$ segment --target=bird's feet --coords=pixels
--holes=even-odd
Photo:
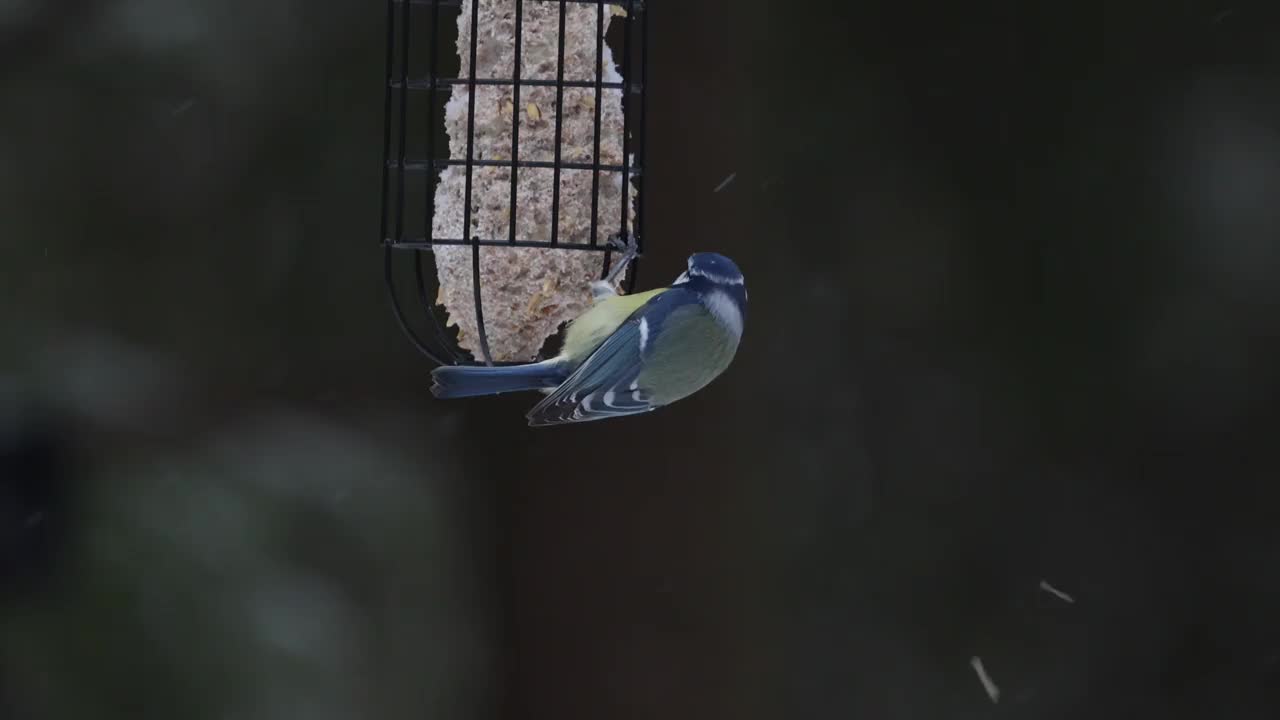
[[[594,303],[610,297],[616,296],[617,292],[614,286],[603,280],[591,282],[590,286]]]
[[[615,287],[620,278],[624,275],[629,265],[639,254],[638,245],[633,235],[628,235],[625,240],[619,235],[613,235],[608,239],[608,243],[623,254],[619,259],[603,282],[611,288]]]
[[[625,252],[638,248],[634,236],[628,235],[625,239],[619,234],[613,234],[608,237],[607,241],[610,246],[619,251]]]

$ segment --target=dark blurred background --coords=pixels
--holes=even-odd
[[[529,397],[435,403],[425,364],[402,337],[387,308],[377,243],[384,11],[382,3],[221,0],[0,1],[0,566],[0,716],[7,718],[979,718],[1274,718],[1280,716],[1280,580],[1276,434],[1280,381],[1280,6],[1273,2],[891,3],[653,2],[644,287],[670,281],[692,250],[715,249],[735,257],[749,278],[753,302],[745,343],[730,373],[696,397],[647,417],[537,432],[523,426]],[[970,663],[975,657],[1001,692],[994,703]]]

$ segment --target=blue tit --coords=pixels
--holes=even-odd
[[[548,393],[526,416],[533,427],[590,421],[648,412],[685,398],[709,384],[729,366],[738,348],[746,317],[747,294],[742,273],[729,258],[713,253],[697,253],[688,258],[687,269],[668,287],[630,295],[616,295],[608,282],[594,284],[595,304],[569,324],[560,355],[539,363],[502,367],[446,366],[434,369],[432,393],[439,398],[454,398],[536,390]]]

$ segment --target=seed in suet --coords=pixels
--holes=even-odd
[[[601,260],[596,253],[563,249],[484,247],[478,256],[487,341],[494,360],[521,361],[536,358],[547,337],[591,306],[588,284],[599,276]],[[531,11],[527,0],[519,56],[521,75],[541,84],[522,87],[518,95],[510,86],[478,88],[474,113],[469,113],[466,88],[454,88],[444,123],[452,158],[462,159],[462,143],[472,133],[473,156],[495,164],[515,160],[542,160],[556,140],[548,124],[554,106],[545,111],[561,83],[540,85],[557,76],[559,13]],[[479,200],[479,207],[466,213],[466,171],[443,172],[436,183],[431,215],[436,238],[508,239],[514,234],[517,242],[549,241],[554,172],[479,166],[471,172],[473,202]],[[570,83],[562,88],[564,122],[560,163],[591,163],[594,155],[595,111],[600,111],[600,163],[617,163],[623,128],[625,90],[602,90],[598,99],[593,83]],[[466,329],[458,348],[480,359],[473,276],[473,248],[441,244],[433,253],[450,327]],[[565,21],[564,78],[573,78],[615,77],[619,57],[596,58],[598,37],[627,20],[628,13],[612,11],[603,28],[597,26],[595,8],[581,12],[571,7]],[[494,78],[510,76],[516,55],[514,29],[499,18],[513,15],[511,0],[467,0],[480,8],[482,49],[493,43],[501,52],[478,52],[474,71],[460,74]],[[591,173],[561,172],[558,238],[565,247],[586,240],[593,203]],[[624,194],[618,174],[601,172],[597,213],[600,241],[621,213],[633,217],[633,190]],[[469,66],[469,39],[464,32],[455,49],[462,68]],[[512,121],[524,149],[518,156],[512,152]],[[512,175],[518,173],[516,212],[511,213]],[[542,290],[547,275],[559,278],[559,287]],[[474,115],[474,133],[468,131],[469,115]],[[471,227],[462,227],[469,214]]]

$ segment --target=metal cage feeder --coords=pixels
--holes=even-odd
[[[590,305],[589,281],[606,278],[620,243],[643,253],[643,192],[647,11],[644,0],[387,0],[384,155],[381,228],[387,288],[396,320],[415,347],[435,363],[503,365],[542,359],[565,322]],[[635,288],[635,261],[625,282],[628,293]],[[416,302],[404,302],[405,292],[416,295]],[[456,41],[456,54],[444,49]]]

